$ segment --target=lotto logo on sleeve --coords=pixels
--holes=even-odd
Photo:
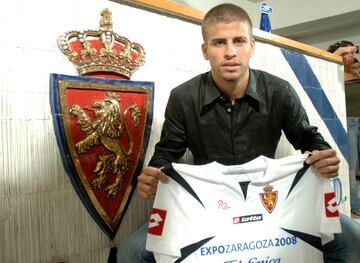
[[[324,194],[325,208],[326,216],[329,217],[338,217],[339,215],[338,207],[337,206],[335,194],[334,192],[329,192],[331,193],[326,193]]]
[[[153,208],[151,213],[150,220],[148,228],[148,233],[154,235],[161,236],[163,231],[165,221],[166,217],[167,211],[155,208]]]

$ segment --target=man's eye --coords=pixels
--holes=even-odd
[[[218,40],[220,41],[215,41],[212,43],[216,46],[220,46],[225,44],[225,41],[224,41]]]
[[[234,42],[236,44],[242,44],[246,43],[246,40],[244,39],[238,38],[240,39],[235,39]]]

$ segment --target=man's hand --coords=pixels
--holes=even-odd
[[[339,166],[340,160],[337,156],[337,154],[335,150],[331,149],[326,149],[328,150],[320,150],[322,151],[314,150],[312,153],[306,161],[306,163],[311,165],[324,177],[328,178],[332,178],[338,176]]]
[[[342,56],[344,56],[349,53],[354,53],[352,54],[356,53],[357,49],[357,46],[347,46],[345,47],[340,47],[335,51],[333,52],[336,54]]]
[[[161,170],[161,169],[149,166],[146,166],[142,171],[138,178],[137,190],[139,195],[143,198],[147,200],[149,200],[154,199],[157,189],[158,182],[159,180],[164,183],[168,182],[168,178]]]

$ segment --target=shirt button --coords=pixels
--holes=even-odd
[[[230,113],[232,111],[231,108],[227,108],[227,112]]]

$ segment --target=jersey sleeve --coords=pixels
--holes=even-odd
[[[341,229],[339,217],[339,212],[336,203],[335,195],[329,179],[324,178],[312,167],[309,168],[296,185],[286,199],[286,204],[283,208],[283,213],[281,221],[281,227],[314,236],[320,238],[322,245],[330,241],[334,238],[334,233],[340,233]]]
[[[178,258],[184,258],[191,248],[192,254],[197,248],[198,244],[211,238],[211,234],[214,224],[204,206],[192,195],[174,180],[170,178],[167,184],[159,183],[153,207],[149,224],[147,240],[146,245],[146,249],[153,252],[156,258],[158,258],[158,262],[171,262],[172,258],[175,262]]]
[[[174,198],[176,189],[174,186],[175,183],[170,179],[169,183],[165,184],[159,182],[156,195],[150,217],[146,245],[146,249],[153,252],[155,254],[165,255],[160,262],[170,262],[166,260],[167,256],[171,258],[179,258],[181,255],[180,248],[174,241],[173,237],[176,236],[181,238],[181,233],[178,233],[176,210],[176,201]]]
[[[320,232],[322,235],[322,243],[324,244],[334,239],[334,233],[342,233],[339,216],[339,212],[334,191],[332,187],[329,179],[321,178],[322,182],[321,186],[322,190],[321,195],[319,198],[319,217],[321,218],[320,222]]]

